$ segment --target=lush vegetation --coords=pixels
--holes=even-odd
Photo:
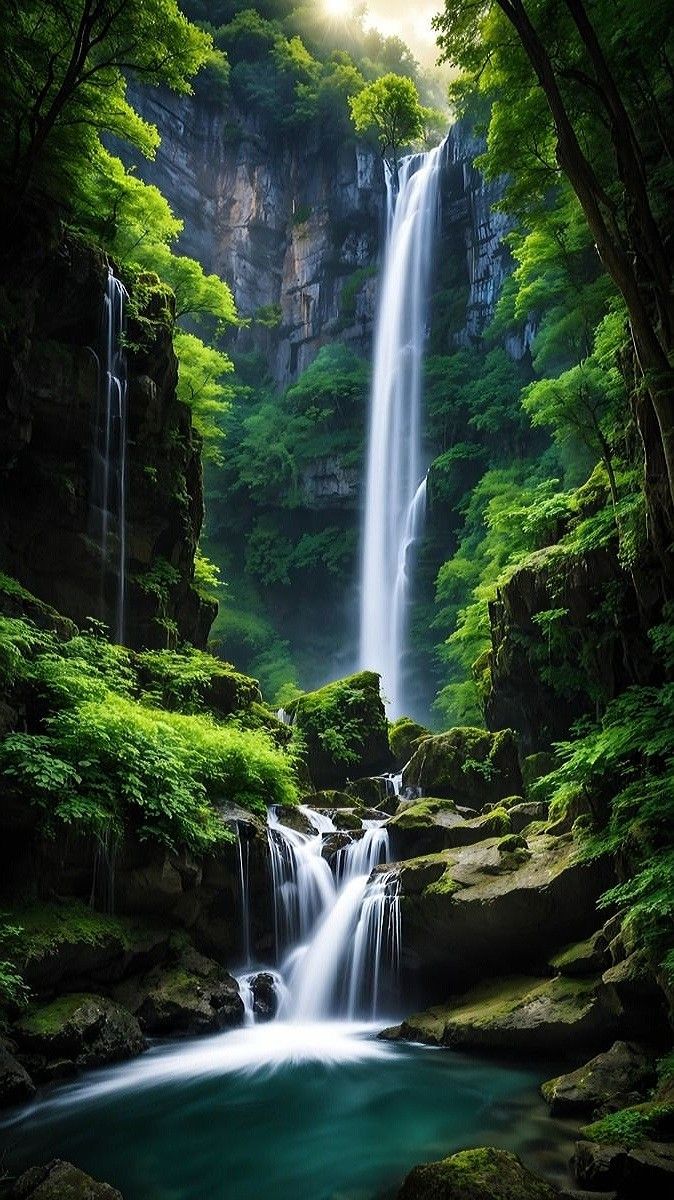
[[[3,690],[10,703],[22,703],[30,715],[26,729],[7,734],[0,747],[0,771],[6,796],[33,808],[46,837],[68,827],[103,840],[132,836],[170,847],[209,852],[231,836],[219,815],[219,805],[230,801],[261,813],[269,802],[293,803],[296,796],[292,755],[279,749],[250,707],[260,698],[255,684],[211,656],[186,647],[180,652],[148,652],[140,655],[111,644],[96,631],[63,639],[23,618],[1,617],[0,622],[0,658]],[[273,730],[275,722],[269,713],[266,724]]]

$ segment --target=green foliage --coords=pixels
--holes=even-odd
[[[27,1000],[28,990],[16,961],[23,931],[22,927],[10,921],[5,920],[5,914],[0,914],[0,1007],[21,1008]]]
[[[180,330],[175,333],[174,342],[179,361],[179,373],[177,393],[180,400],[191,408],[194,424],[203,441],[205,456],[219,466],[223,460],[220,444],[224,436],[224,419],[230,407],[234,389],[224,384],[224,377],[232,373],[233,364],[227,355],[205,344],[193,334]]]
[[[378,676],[370,672],[362,672],[334,682],[312,692],[304,694],[290,704],[289,711],[293,715],[297,729],[309,746],[316,745],[337,765],[347,768],[361,760],[364,747],[375,737],[382,735],[385,742],[387,730],[385,714],[380,698]]]
[[[431,114],[421,104],[417,88],[411,79],[390,72],[365,87],[348,101],[355,130],[362,135],[374,130],[383,155],[396,181],[397,177],[399,155],[402,149],[419,142],[423,136],[426,122]]]
[[[189,648],[179,653],[155,652],[138,656],[97,636],[81,635],[60,643],[54,635],[41,633],[27,622],[12,621],[0,628],[1,658],[6,659],[19,638],[25,652],[13,667],[12,684],[39,697],[45,714],[39,728],[9,734],[0,745],[0,774],[11,794],[39,811],[43,829],[49,834],[64,825],[103,838],[123,836],[127,831],[170,847],[184,846],[203,853],[230,837],[218,813],[218,802],[228,800],[262,812],[268,803],[292,803],[296,797],[292,759],[280,752],[261,729],[244,729],[234,720],[223,724],[207,712],[208,703],[218,712],[232,713],[258,699],[257,685],[218,660]]]
[[[208,558],[199,546],[195,554],[194,569],[194,587],[200,597],[207,602],[217,602],[224,586],[221,576],[220,568]]]

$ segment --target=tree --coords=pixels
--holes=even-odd
[[[411,79],[390,72],[371,83],[355,96],[349,98],[350,111],[357,133],[365,134],[372,130],[376,132],[383,156],[392,174],[394,187],[397,192],[399,182],[398,173],[399,154],[401,149],[422,137],[429,111],[421,105],[417,88]]]
[[[49,166],[65,153],[70,159],[86,139],[108,131],[132,142],[151,155],[158,140],[155,130],[139,118],[125,99],[126,77],[131,76],[153,85],[164,85],[180,92],[190,92],[190,79],[213,51],[210,36],[187,21],[175,0],[29,0],[9,0],[4,7],[0,29],[3,51],[0,63],[0,116],[7,132],[6,143],[9,170],[16,198],[20,200],[33,182],[39,166],[46,175]]]
[[[664,115],[671,104],[673,86],[672,45],[674,26],[671,4],[658,0],[649,5],[617,5],[611,0],[595,0],[590,16],[582,0],[454,0],[435,21],[444,58],[464,70],[463,84],[476,85],[494,99],[490,124],[488,157],[493,174],[512,170],[517,178],[516,197],[525,203],[540,202],[561,171],[569,181],[579,201],[600,258],[626,303],[640,383],[634,394],[634,409],[645,452],[647,494],[656,544],[666,554],[674,521],[674,297],[672,287],[671,227],[666,196],[672,182],[671,138]]]

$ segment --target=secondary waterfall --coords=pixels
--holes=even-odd
[[[274,809],[269,812],[268,829],[278,982],[278,1017],[291,1022],[312,1022],[340,1016],[350,1019],[374,1018],[396,983],[400,951],[400,918],[397,877],[385,870],[372,875],[373,869],[389,859],[389,838],[381,820],[364,821],[362,830],[346,835],[337,831],[330,816],[303,806],[300,810],[310,831],[301,832],[283,825]],[[243,990],[250,988],[251,971],[239,978]],[[348,839],[330,853],[328,840]],[[246,996],[247,1014],[251,1007]]]
[[[93,459],[91,499],[92,531],[98,545],[101,565],[101,613],[111,612],[111,630],[115,640],[120,643],[124,641],[125,621],[127,549],[126,542],[127,445],[128,441],[127,423],[128,393],[126,355],[123,345],[125,303],[128,295],[122,283],[109,267],[102,312],[101,355],[96,357],[100,367],[93,435]],[[106,582],[110,572],[113,576],[112,597]]]
[[[392,177],[387,173],[387,237],[375,336],[366,484],[366,501],[361,572],[360,667],[380,672],[391,716],[402,715],[406,706],[401,666],[409,604],[409,555],[422,530],[426,492],[421,450],[422,355],[427,331],[429,279],[439,211],[439,186],[443,146],[424,154],[407,157],[400,163],[398,195],[394,194]]]

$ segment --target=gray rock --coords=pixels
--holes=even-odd
[[[513,833],[521,833],[532,821],[543,821],[547,819],[548,813],[548,805],[543,802],[525,801],[509,807],[508,812]]]
[[[591,1141],[580,1141],[576,1144],[573,1159],[573,1169],[576,1178],[581,1185],[592,1190],[605,1190],[615,1188],[619,1196],[629,1197],[635,1200],[664,1200],[674,1194],[674,1145],[647,1141],[632,1149],[618,1145],[596,1143]]]
[[[133,1015],[119,1003],[101,996],[80,993],[63,995],[49,1004],[30,1009],[11,1029],[22,1056],[35,1078],[47,1080],[54,1077],[54,1066],[57,1078],[80,1068],[96,1066],[136,1056],[145,1049],[146,1043],[138,1023]]]
[[[190,948],[183,951],[177,961],[170,965],[155,968],[147,974],[137,979],[127,981],[117,989],[116,995],[136,1017],[142,1030],[153,1035],[172,1033],[194,1033],[209,1032],[242,1024],[244,1009],[236,980],[217,963]]]
[[[552,1116],[581,1115],[596,1117],[637,1102],[643,1098],[656,1081],[655,1065],[651,1056],[639,1045],[617,1040],[609,1050],[598,1055],[576,1070],[546,1082],[541,1087],[542,1095],[549,1105]]]
[[[7,1045],[0,1043],[0,1108],[20,1103],[30,1099],[35,1093],[35,1086],[25,1068],[15,1057]]]
[[[14,1185],[10,1194],[12,1200],[123,1200],[122,1194],[116,1189],[105,1183],[98,1182],[72,1164],[55,1158],[46,1165],[32,1168],[21,1175]]]

